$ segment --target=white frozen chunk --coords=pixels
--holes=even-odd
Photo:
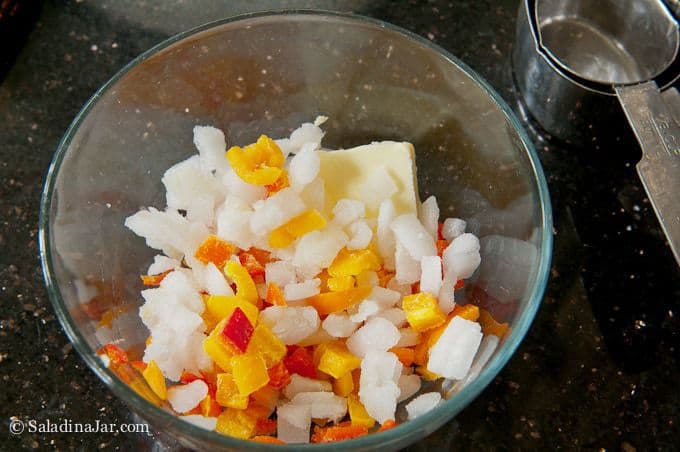
[[[443,224],[442,231],[442,235],[446,240],[451,241],[458,237],[464,233],[466,228],[466,223],[464,220],[457,218],[447,218]]]
[[[400,338],[396,346],[399,347],[408,347],[417,345],[420,341],[420,334],[409,327],[405,327],[400,329],[399,328]]]
[[[430,256],[437,255],[437,251],[434,240],[415,215],[411,214],[406,214],[398,217],[393,220],[390,226],[398,243],[400,243],[414,260],[419,261],[424,256]]]
[[[479,265],[481,261],[480,250],[480,243],[478,239],[475,235],[468,233],[464,233],[451,242],[444,251],[442,259],[443,262],[444,272],[447,277],[454,277],[460,279],[467,279],[472,275]]]
[[[316,295],[320,293],[320,280],[317,278],[297,283],[290,283],[284,286],[284,298],[289,301],[300,300]]]
[[[238,199],[246,205],[250,206],[256,201],[264,199],[267,193],[266,188],[262,186],[250,184],[244,181],[229,167],[224,173],[222,177],[222,184],[227,188],[228,194]]]
[[[193,130],[193,141],[200,155],[202,166],[209,171],[217,170],[219,172],[224,171],[229,166],[226,157],[226,142],[224,134],[220,129],[210,126],[195,126]]]
[[[190,334],[178,334],[171,330],[161,328],[150,331],[154,340],[146,347],[143,359],[145,362],[156,361],[164,376],[173,381],[178,381],[182,372],[186,370],[193,372],[197,372],[201,370],[208,370],[212,368],[213,362],[203,349],[203,341],[205,337],[201,329]]]
[[[322,322],[323,329],[328,332],[331,336],[338,338],[351,336],[355,332],[359,325],[351,320],[348,314],[344,313],[331,313]]]
[[[400,390],[397,384],[398,379],[401,374],[402,366],[394,353],[371,351],[363,359],[361,366],[359,397],[369,415],[382,424],[387,420],[394,419],[397,401],[400,394]]]
[[[366,320],[370,317],[376,315],[381,309],[380,304],[375,301],[369,299],[365,299],[358,304],[357,308],[357,312],[349,317],[352,322],[360,323]]]
[[[192,255],[203,240],[208,236],[209,232],[205,225],[198,223],[191,223],[175,210],[161,211],[151,207],[147,210],[142,210],[125,219],[125,225],[136,234],[146,239],[146,243],[149,247],[162,250],[168,257],[179,259],[185,254]]]
[[[283,189],[266,199],[258,202],[253,205],[255,210],[250,219],[250,226],[253,233],[257,236],[262,236],[267,234],[277,227],[282,225],[291,219],[300,214],[306,209],[305,205],[298,195],[292,188],[288,187]]]
[[[367,207],[371,209],[378,209],[380,205],[384,200],[392,197],[398,190],[398,186],[390,174],[386,166],[380,165],[373,170],[368,177],[361,182],[360,190],[363,194],[362,198],[365,202]]]
[[[186,217],[191,222],[201,223],[209,227],[214,226],[215,210],[215,198],[208,195],[201,195],[194,198],[191,205],[186,210],[187,212]]]
[[[385,319],[378,317],[374,317],[370,319],[347,340],[347,347],[353,354],[362,358],[370,351],[386,351],[395,346],[400,338],[399,332],[395,326]]]
[[[291,159],[288,171],[288,175],[291,187],[298,192],[302,190],[302,188],[312,182],[318,175],[320,166],[320,162],[318,152],[314,149],[308,147],[296,155]]]
[[[409,284],[402,284],[397,281],[396,277],[392,277],[386,285],[386,288],[399,293],[401,297],[407,296],[412,294],[411,285]]]
[[[373,236],[373,232],[367,222],[362,220],[359,220],[349,225],[348,230],[350,237],[350,239],[347,245],[347,249],[352,250],[363,249],[369,246]]]
[[[428,370],[449,379],[462,379],[467,373],[481,342],[482,336],[480,324],[456,316],[451,320],[441,336],[430,350],[429,359],[427,365]]]
[[[234,293],[230,285],[228,284],[224,275],[211,261],[205,268],[205,283],[208,293],[212,295],[227,295],[225,296],[233,295]]]
[[[442,284],[442,269],[441,258],[436,255],[432,256],[422,256],[421,263],[420,292],[428,292],[438,297]]]
[[[183,161],[176,164],[168,169],[164,174],[162,178],[162,182],[166,189],[166,197],[167,205],[170,209],[185,210],[192,208],[195,199],[202,197],[208,197],[214,205],[215,202],[220,202],[224,195],[224,191],[219,181],[208,171],[201,166],[201,160],[199,156],[195,155]]]
[[[457,281],[455,277],[446,276],[442,281],[441,287],[438,296],[438,304],[441,310],[446,314],[450,313],[455,307],[455,285]]]
[[[287,345],[295,344],[300,341],[315,333],[319,326],[320,320],[317,311],[312,307],[271,306],[260,312],[259,321],[268,326],[276,336]]]
[[[405,314],[403,310],[399,308],[391,308],[379,312],[377,315],[387,320],[391,323],[397,327],[400,327],[406,324],[406,318]]]
[[[184,413],[196,407],[206,396],[208,392],[208,386],[203,380],[197,379],[187,384],[181,385],[177,385],[170,387],[167,391],[167,399],[174,410],[179,413]]]
[[[316,345],[327,342],[331,341],[335,338],[332,336],[325,330],[321,327],[319,327],[316,332],[302,340],[297,343],[298,346],[304,347]]]
[[[301,376],[297,374],[292,374],[290,383],[285,387],[283,389],[284,396],[288,399],[293,399],[298,393],[313,392],[325,392],[332,391],[332,384],[328,381],[313,379]]]
[[[147,271],[147,275],[157,275],[166,271],[171,270],[180,266],[181,264],[179,260],[170,258],[166,256],[160,255],[155,255],[153,263],[149,267]]]
[[[295,253],[293,260],[293,265],[299,268],[316,268],[320,269],[329,267],[338,253],[347,243],[348,237],[343,231],[336,227],[330,225],[320,231],[314,231],[303,236],[297,241]]]
[[[397,242],[395,256],[395,263],[396,271],[394,279],[400,284],[411,284],[417,282],[421,275],[420,261],[413,259],[400,242]]]
[[[399,403],[409,398],[420,390],[421,384],[421,379],[419,375],[415,374],[411,374],[407,375],[401,375],[399,378],[397,383],[400,390],[400,395],[397,401]]]
[[[422,394],[415,398],[406,405],[405,408],[408,414],[408,419],[410,420],[422,415],[438,406],[442,399],[440,392],[431,392],[429,393]]]
[[[365,205],[362,201],[350,199],[340,199],[333,208],[333,222],[339,226],[345,226],[361,218],[365,217]]]
[[[291,263],[282,259],[281,261],[270,262],[265,265],[265,279],[267,283],[275,283],[280,287],[284,287],[289,284],[296,282],[296,278],[295,269]]]
[[[392,271],[394,268],[394,257],[396,242],[395,238],[390,226],[396,216],[396,212],[394,204],[391,199],[386,199],[380,204],[377,221],[377,240],[378,250],[384,261],[385,268]]]
[[[193,414],[195,415],[189,415],[181,416],[181,419],[201,428],[211,431],[215,430],[217,422],[217,417],[206,417],[199,415]]]
[[[292,403],[298,405],[307,405],[311,406],[311,414],[312,418],[326,418],[334,422],[336,422],[343,418],[347,412],[347,403],[345,398],[337,396],[332,392],[303,392],[293,396]]]
[[[494,335],[487,335],[482,340],[478,351],[474,359],[471,367],[467,374],[460,382],[462,388],[478,377],[484,367],[495,351],[499,343],[500,339]]]
[[[433,239],[437,240],[438,222],[440,210],[435,196],[430,196],[420,206],[418,214],[420,222]]]
[[[287,443],[309,443],[310,439],[311,409],[310,405],[297,405],[290,403],[277,406],[277,437],[281,440]]]
[[[316,125],[312,123],[304,123],[292,132],[289,141],[291,153],[297,153],[304,145],[311,144],[311,149],[318,149],[325,133]]]
[[[252,210],[237,198],[233,196],[228,196],[222,206],[218,209],[216,222],[217,224],[217,229],[216,233],[219,238],[234,244],[240,248],[247,249],[253,244],[256,238],[250,229],[250,218],[252,215]]]

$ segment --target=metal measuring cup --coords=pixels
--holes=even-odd
[[[680,265],[680,204],[676,199],[680,191],[680,125],[658,89],[670,86],[680,74],[680,59],[678,55],[680,44],[678,25],[661,0],[523,0],[518,19],[517,42],[513,56],[515,76],[526,105],[537,121],[551,134],[585,145],[593,131],[616,127],[621,123],[620,104],[643,150],[643,157],[636,169],[677,260]]]

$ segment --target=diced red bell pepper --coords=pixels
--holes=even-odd
[[[120,365],[128,362],[128,358],[127,354],[124,350],[117,346],[111,343],[108,343],[99,350],[99,354],[106,354],[112,363]]]
[[[442,257],[444,250],[448,247],[449,243],[447,240],[442,239],[438,239],[436,242],[437,256]]]
[[[265,418],[261,418],[257,420],[254,433],[255,436],[272,435],[276,433],[277,429],[277,421],[272,419]]]
[[[443,224],[442,222],[438,222],[437,233],[437,239],[439,240],[444,239],[442,232],[443,228]]]
[[[316,366],[314,365],[312,353],[304,347],[297,347],[283,359],[284,364],[287,370],[291,373],[296,373],[302,376],[310,378],[317,378]]]
[[[288,444],[283,441],[275,437],[271,436],[263,435],[259,435],[261,436],[255,436],[250,440],[252,441],[261,443],[276,444]]]
[[[461,279],[457,280],[455,285],[454,288],[456,290],[458,290],[464,287],[465,283],[465,281]]]
[[[269,385],[276,389],[280,389],[288,385],[291,379],[290,374],[283,361],[282,361],[269,369],[268,372],[270,378]]]
[[[248,319],[243,311],[238,307],[236,307],[228,321],[227,321],[223,330],[222,335],[233,344],[236,348],[242,352],[246,351],[249,342],[254,330],[253,326]]]
[[[200,377],[192,373],[185,370],[184,370],[181,375],[180,377],[180,381],[185,384],[191,383],[192,382],[196,380],[202,379],[202,377]]]

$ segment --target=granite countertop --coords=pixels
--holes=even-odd
[[[634,171],[640,154],[633,136],[623,124],[613,140],[596,140],[587,148],[570,148],[546,139],[529,119],[528,125],[549,179],[555,218],[555,252],[548,291],[534,324],[512,360],[486,390],[454,420],[410,450],[510,450],[543,449],[671,450],[678,447],[680,395],[679,382],[680,275]],[[9,434],[11,417],[56,421],[66,418],[76,422],[129,423],[130,413],[82,362],[63,333],[47,297],[38,258],[37,240],[38,204],[46,171],[62,133],[91,94],[129,60],[172,34],[210,20],[247,11],[280,7],[312,7],[351,11],[396,23],[445,47],[482,75],[518,111],[510,62],[518,0],[402,1],[367,0],[299,2],[247,1],[80,0],[45,2],[25,42],[15,37],[17,56],[11,64],[6,46],[2,58],[6,74],[0,76],[0,303],[0,410],[2,422],[0,450],[33,449],[152,449],[149,439],[133,434]]]

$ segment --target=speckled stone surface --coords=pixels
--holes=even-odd
[[[452,422],[409,450],[596,450],[672,450],[678,448],[679,366],[680,272],[664,242],[634,170],[640,152],[625,125],[611,139],[594,141],[588,148],[571,148],[550,142],[527,121],[548,176],[555,214],[555,253],[549,289],[531,331],[509,364],[486,390]],[[463,60],[484,77],[519,112],[510,61],[518,0],[411,1],[223,2],[160,0],[47,1],[35,26],[0,85],[0,382],[0,450],[32,449],[59,450],[131,449],[152,450],[150,438],[136,434],[9,434],[10,419],[117,423],[130,422],[130,411],[114,397],[76,355],[56,320],[43,284],[37,249],[38,204],[46,171],[60,137],[87,98],[129,60],[170,35],[207,21],[243,12],[278,7],[314,7],[352,11],[392,22],[433,40]]]

